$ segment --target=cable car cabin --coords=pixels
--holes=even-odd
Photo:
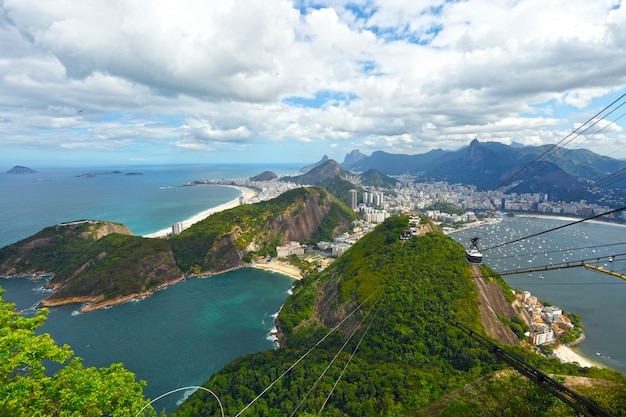
[[[413,234],[411,230],[405,230],[400,236],[400,240],[406,240],[410,239],[413,235]]]
[[[471,239],[472,244],[470,246],[466,251],[466,259],[469,263],[474,264],[481,264],[482,262],[482,254],[479,249],[477,245],[478,237],[475,237]]]

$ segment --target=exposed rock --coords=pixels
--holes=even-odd
[[[321,160],[317,162],[310,165],[305,166],[301,168],[300,172],[305,173],[306,173],[315,168],[323,164],[329,160],[328,156],[326,155],[324,155]]]

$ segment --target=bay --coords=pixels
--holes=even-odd
[[[85,314],[78,314],[78,305],[53,308],[40,331],[50,333],[59,344],[68,344],[87,366],[105,367],[120,362],[148,384],[144,392],[147,397],[154,398],[170,390],[203,383],[216,371],[236,357],[276,347],[267,334],[273,327],[273,316],[284,302],[294,280],[283,275],[249,268],[245,268],[209,278],[190,279],[160,291],[147,299]],[[236,198],[241,192],[231,187],[205,185],[185,188],[180,185],[199,179],[245,178],[270,169],[278,174],[298,172],[300,164],[280,164],[273,166],[250,164],[232,165],[181,165],[81,168],[36,168],[39,173],[19,175],[0,174],[0,247],[30,236],[47,226],[67,221],[82,219],[98,219],[124,223],[137,235],[152,233]],[[38,302],[49,294],[42,289],[44,283],[25,278],[1,279],[0,284],[5,290],[3,298],[15,304],[20,311],[32,314]],[[155,404],[156,409],[171,412],[186,393],[164,397]],[[79,177],[83,173],[95,174],[86,178]]]
[[[604,257],[601,266],[608,270],[623,273],[626,267],[623,256],[612,263],[605,262],[607,256],[626,253],[626,228],[622,225],[599,222],[585,222],[544,233],[549,230],[574,222],[579,219],[532,217],[517,216],[493,224],[450,234],[454,239],[468,247],[470,236],[477,236],[484,256],[483,262],[496,272],[503,273],[503,278],[511,287],[529,291],[540,299],[561,307],[565,311],[576,313],[581,316],[587,338],[577,348],[582,355],[626,374],[626,282],[619,278],[581,267],[520,274],[504,275],[508,271],[521,270],[583,260],[594,263],[595,259]],[[543,234],[513,243],[507,243],[538,233]]]
[[[51,308],[48,318],[39,332],[50,333],[58,344],[68,344],[77,356],[81,357],[85,366],[106,367],[120,362],[140,379],[146,380],[148,384],[144,391],[145,396],[152,399],[171,390],[202,384],[213,374],[235,358],[248,354],[275,348],[275,344],[268,334],[274,327],[273,320],[288,295],[294,280],[282,274],[250,268],[244,268],[212,277],[189,279],[160,291],[145,299],[83,314],[78,313],[78,305]],[[41,289],[43,283],[24,278],[0,279],[0,285],[7,291],[3,296],[7,301],[15,303],[19,310],[32,314],[34,305],[46,294]],[[154,402],[155,409],[172,412],[188,392],[180,392]],[[50,366],[50,370],[55,371],[59,366]]]

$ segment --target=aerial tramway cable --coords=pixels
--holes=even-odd
[[[327,396],[318,413],[317,416],[319,416],[333,393],[335,389],[341,380],[345,372],[352,360],[369,330],[374,320],[377,316],[380,309],[380,306],[379,306],[373,316],[365,331],[363,333],[360,339],[349,358],[341,372],[337,380],[333,385],[332,389]]]
[[[557,249],[548,251],[530,252],[519,254],[498,256],[494,256],[490,257],[490,260],[494,260],[510,258],[518,258],[528,256],[543,254],[550,254],[562,252],[570,252],[579,250],[592,249],[602,248],[612,246],[626,245],[626,241],[622,242],[608,244],[596,245],[574,248],[569,248]]]
[[[327,338],[332,334],[358,310],[369,301],[369,299],[380,291],[380,287],[371,293],[363,302],[359,304],[342,320],[325,335],[313,346],[292,364],[281,374],[264,389],[234,416],[237,417],[241,415],[269,390],[281,379],[295,367]]]
[[[300,402],[295,408],[291,414],[291,417],[295,415],[297,411],[315,388],[346,346],[350,342],[352,338],[369,315],[372,310],[370,309],[364,316],[361,320],[358,326],[351,332],[350,336],[346,339],[344,343],[323,371],[318,377],[318,378],[305,395]],[[362,341],[363,337],[371,325],[372,319],[365,332],[358,344]],[[348,364],[356,351],[355,349],[349,359]],[[376,299],[374,306],[376,305],[380,299],[380,297]],[[345,371],[345,365],[344,368]]]
[[[539,370],[528,364],[521,358],[509,352],[487,338],[479,334],[451,317],[444,314],[447,318],[445,322],[455,326],[485,347],[491,353],[526,377],[546,391],[558,397],[559,399],[582,415],[587,416],[599,416],[612,417],[612,415],[591,401],[551,378],[547,375]]]

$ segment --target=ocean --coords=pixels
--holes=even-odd
[[[148,383],[144,394],[150,399],[174,389],[200,384],[237,356],[275,348],[267,333],[273,328],[273,318],[287,297],[293,281],[285,275],[249,268],[245,268],[208,278],[189,279],[160,291],[146,299],[80,315],[77,305],[53,308],[41,331],[50,333],[59,344],[68,343],[86,366],[104,367],[119,362]],[[269,170],[279,173],[296,173],[300,166],[293,165],[267,166],[263,165],[171,166],[118,167],[91,169],[40,169],[38,174],[18,175],[0,174],[0,247],[15,242],[55,223],[88,218],[122,222],[138,235],[153,233],[234,198],[240,193],[231,187],[211,186],[178,187],[186,182],[198,179],[244,178]],[[588,339],[578,348],[585,356],[626,373],[626,282],[611,276],[578,268],[546,272],[503,276],[511,286],[530,291],[539,298],[581,315]],[[583,223],[520,242],[484,252],[484,262],[497,272],[519,268],[626,252],[625,227],[594,223]],[[479,236],[481,249],[565,224],[568,220],[515,217],[493,225],[452,233],[452,237],[467,246],[471,236]],[[46,295],[40,282],[21,278],[0,280],[5,299],[16,304],[18,309],[28,312]],[[156,410],[173,411],[189,392],[177,392],[154,403]],[[99,174],[88,178],[78,178],[83,173]],[[615,270],[625,268],[616,262]],[[620,242],[624,245],[600,246]],[[118,169],[122,174],[107,174]]]
[[[240,195],[239,191],[231,187],[209,185],[186,187],[180,185],[199,179],[217,179],[246,178],[270,169],[278,174],[298,173],[299,167],[294,164],[280,164],[275,166],[244,164],[242,165],[184,166],[178,165],[83,168],[44,168],[34,167],[38,172],[34,174],[0,174],[0,248],[27,237],[48,226],[68,221],[84,219],[105,220],[123,223],[136,235],[145,235],[166,228],[179,221],[187,219],[200,212],[232,200]],[[84,174],[93,174],[85,178]]]
[[[105,367],[119,362],[149,384],[144,391],[146,397],[153,398],[174,389],[201,384],[231,360],[242,355],[275,348],[275,344],[268,334],[273,328],[273,319],[284,302],[293,283],[293,279],[281,274],[250,268],[245,268],[208,278],[189,279],[160,291],[143,300],[84,314],[78,314],[78,304],[51,309],[47,320],[40,330],[51,334],[58,344],[69,344],[86,366]],[[271,167],[258,165],[189,166],[157,166],[69,169],[37,169],[39,173],[18,175],[0,174],[0,247],[10,244],[57,223],[81,219],[99,219],[125,223],[135,235],[144,235],[158,231],[207,209],[231,201],[241,193],[232,187],[206,185],[179,187],[184,183],[198,179],[245,178],[270,169],[278,174],[298,172],[299,166],[286,164]],[[0,279],[0,284],[5,290],[3,297],[28,314],[47,293],[41,289],[44,282],[23,278]],[[155,409],[172,412],[189,392],[178,392],[155,402]],[[85,173],[97,175],[88,177],[78,177]]]

